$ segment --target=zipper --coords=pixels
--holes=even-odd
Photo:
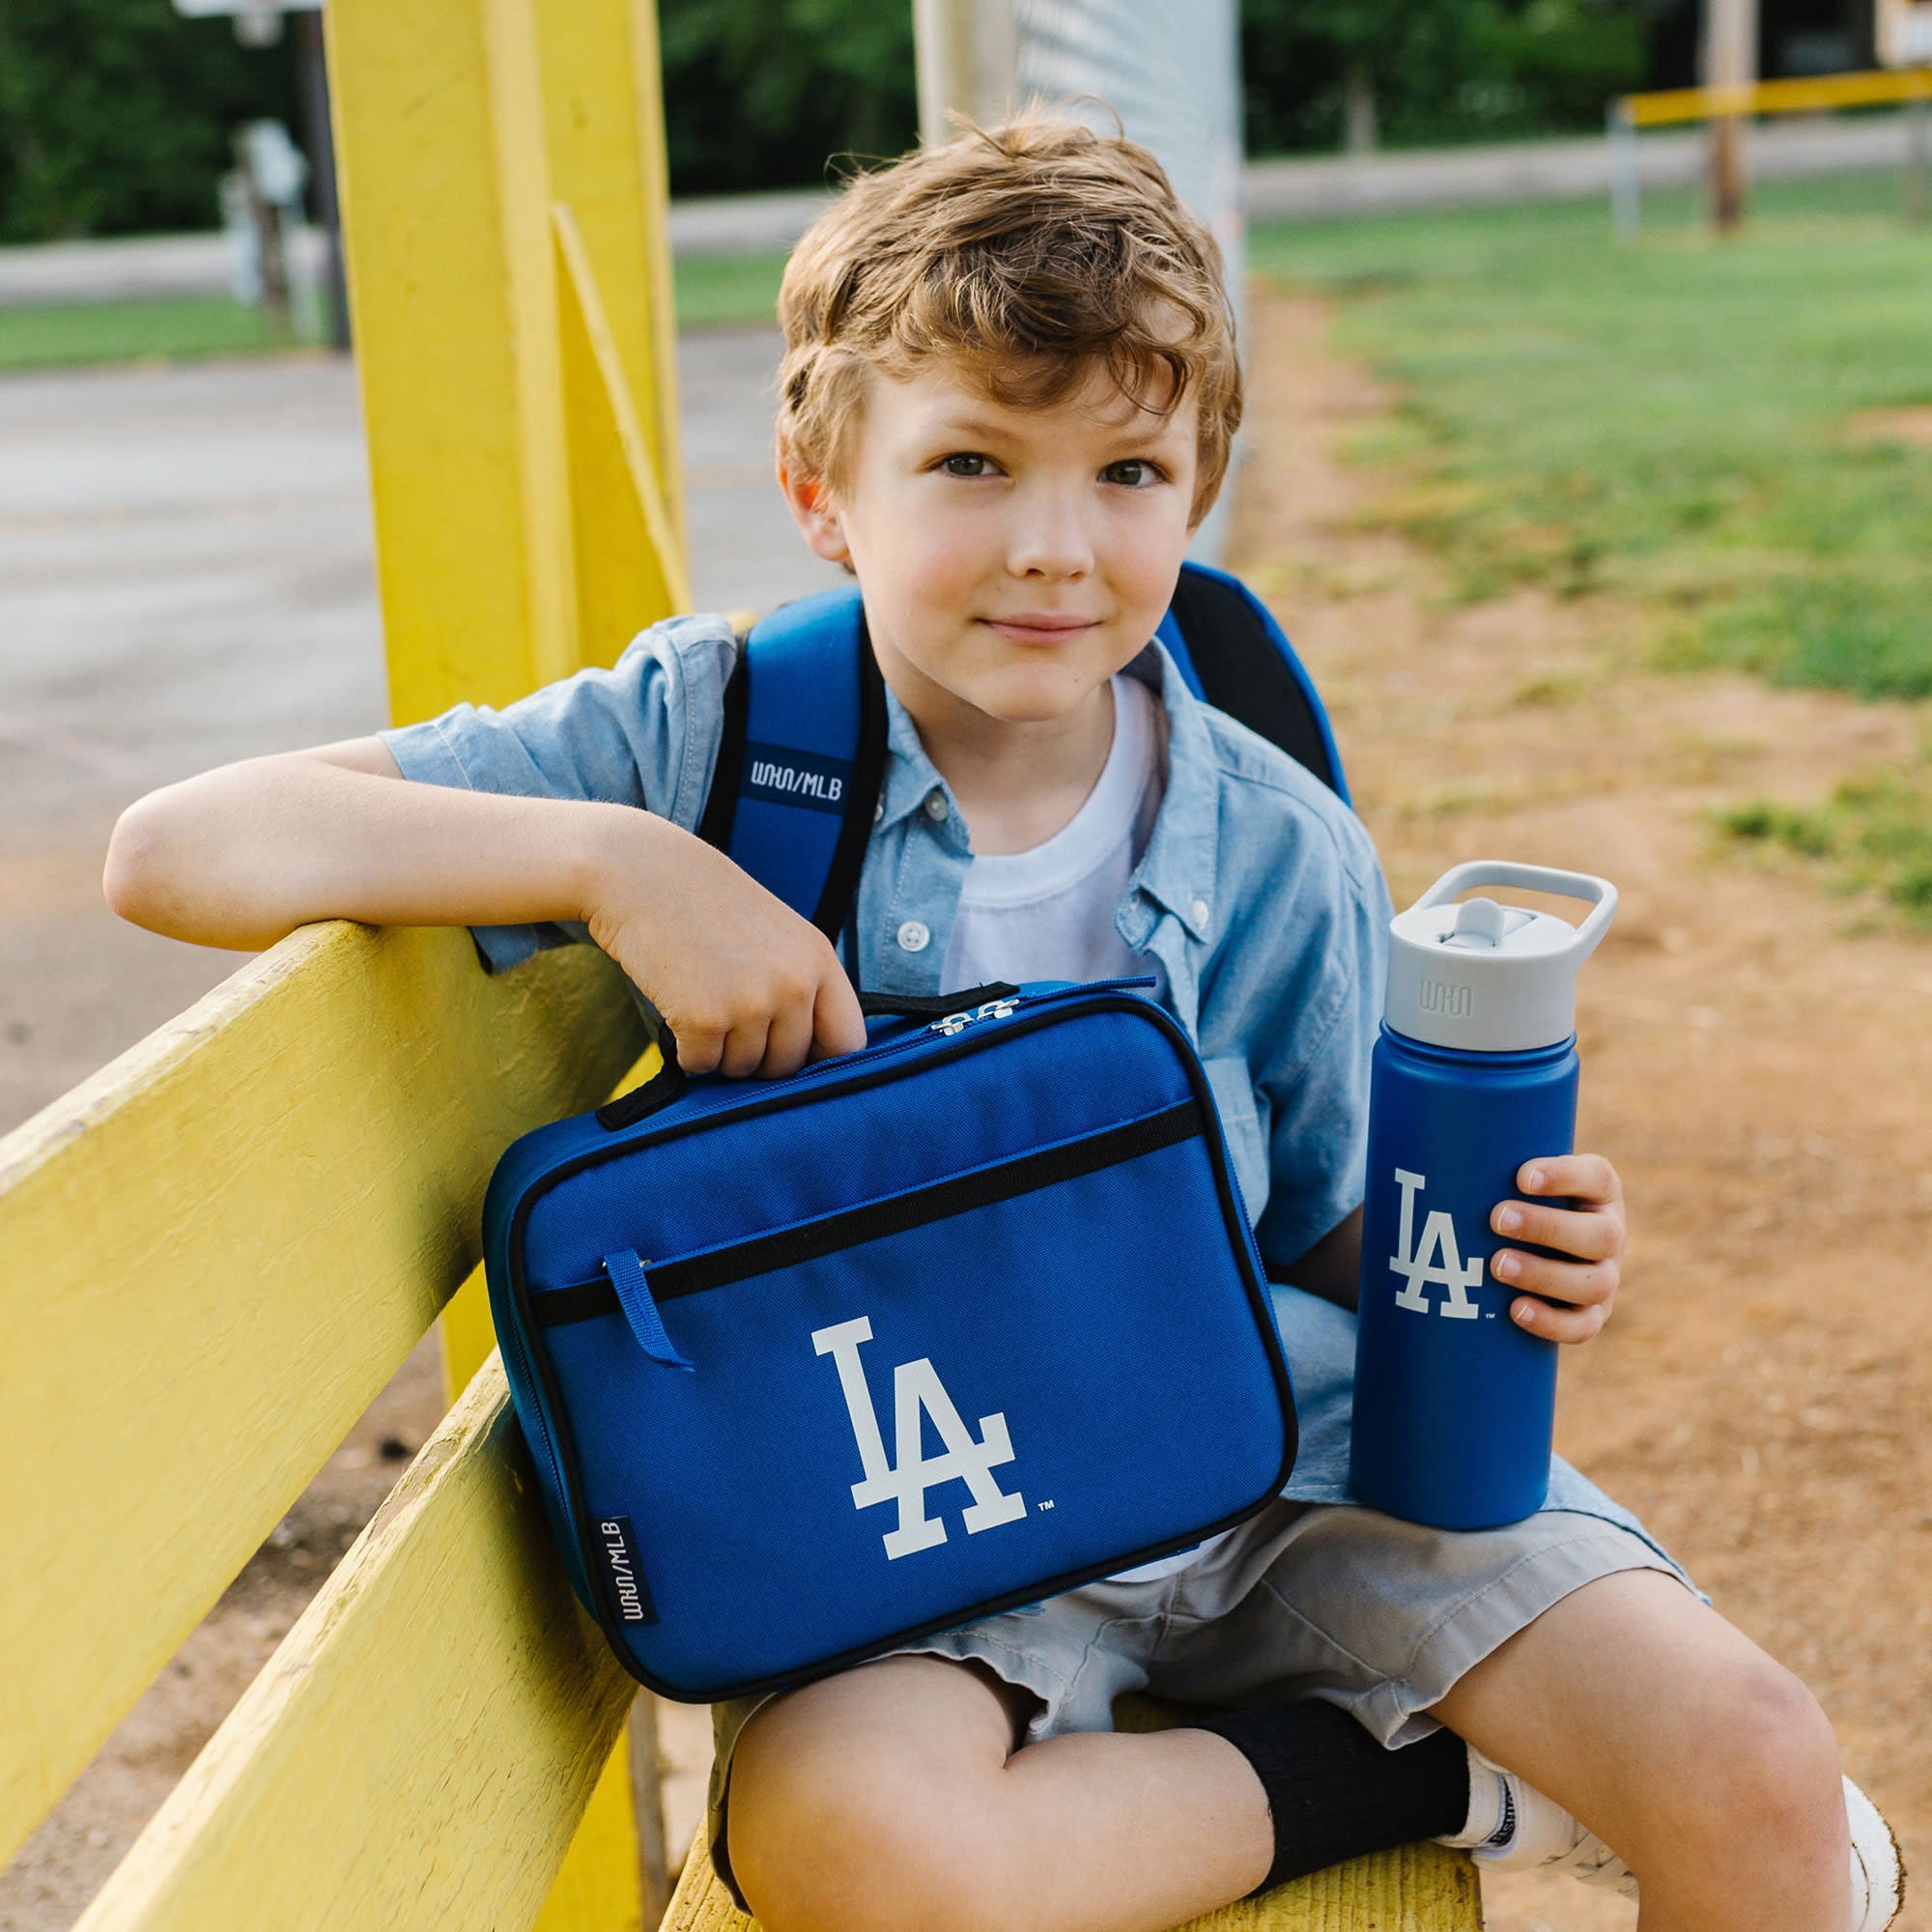
[[[525,1349],[520,1324],[507,1324],[505,1339],[512,1347],[524,1383],[531,1392],[540,1428],[545,1460],[549,1469],[552,1492],[556,1502],[559,1516],[567,1522],[571,1520],[570,1495],[564,1482],[549,1421],[540,1399],[543,1384],[532,1372],[530,1360]]]
[[[756,1084],[759,1097],[838,1071],[851,1071],[862,1065],[868,1068],[889,1057],[930,1043],[928,1036],[937,1033],[949,1037],[962,1031],[968,1023],[990,1018],[1004,1019],[1021,1011],[1031,1014],[1042,1008],[1080,996],[1157,986],[1156,978],[1146,975],[1074,983],[1043,993],[1014,995],[983,1005],[973,1012],[952,1015],[921,1025],[915,1032],[851,1053],[812,1064],[784,1078]]]
[[[1202,1136],[1208,1120],[1192,1095],[1151,1113],[809,1218],[788,1226],[645,1264],[647,1293],[654,1302],[682,1298],[853,1249],[1113,1168]],[[533,1320],[544,1328],[621,1311],[620,1299],[607,1275],[530,1293]]]

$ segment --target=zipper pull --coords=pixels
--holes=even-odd
[[[964,1030],[966,1026],[978,1020],[1010,1017],[1015,1009],[1015,1001],[1011,998],[1001,998],[983,1003],[975,1009],[949,1014],[929,1023],[927,1030],[950,1037]]]
[[[668,1335],[648,1284],[646,1267],[634,1249],[625,1249],[604,1256],[603,1264],[636,1341],[648,1357],[663,1364],[693,1373],[696,1365],[681,1354]]]

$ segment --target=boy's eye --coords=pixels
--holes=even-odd
[[[989,459],[979,453],[967,452],[955,452],[943,458],[940,467],[946,474],[961,477],[974,477],[990,473],[991,467]]]
[[[1128,459],[1111,464],[1101,472],[1103,480],[1132,488],[1141,487],[1158,480],[1160,473],[1154,465],[1144,459]]]

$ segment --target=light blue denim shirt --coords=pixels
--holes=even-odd
[[[1166,724],[1166,784],[1152,832],[1114,916],[1121,935],[1157,976],[1162,997],[1201,1052],[1261,1251],[1272,1262],[1294,1262],[1361,1201],[1370,1057],[1379,1017],[1390,903],[1371,839],[1350,810],[1294,760],[1193,695],[1157,640],[1128,668],[1160,697]],[[738,643],[722,616],[675,617],[639,636],[613,669],[583,671],[499,711],[467,705],[383,735],[406,778],[497,793],[625,803],[653,810],[693,831],[701,817],[722,733],[723,700]],[[889,757],[857,898],[858,973],[867,989],[937,994],[971,851],[965,820],[903,708],[888,690]],[[1294,1382],[1302,1443],[1288,1496],[1310,1501],[1347,1501],[1354,1317],[1308,1294],[1283,1288],[1273,1299]],[[475,939],[491,971],[505,969],[544,946],[586,937],[582,926],[479,928]],[[1561,1464],[1550,1503],[1632,1520]]]

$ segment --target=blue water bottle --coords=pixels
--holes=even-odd
[[[1489,1259],[1504,1242],[1489,1230],[1495,1204],[1519,1194],[1514,1176],[1527,1159],[1573,1151],[1578,1069],[1575,1034],[1575,976],[1609,928],[1617,891],[1601,877],[1499,862],[1459,865],[1393,921],[1384,1019],[1373,1057],[1351,1454],[1351,1489],[1360,1502],[1409,1520],[1447,1529],[1477,1529],[1518,1520],[1539,1509],[1548,1494],[1558,1346],[1527,1334],[1508,1317],[1516,1293],[1489,1276]],[[1458,895],[1494,885],[1586,900],[1593,908],[1579,927],[1550,914]]]

